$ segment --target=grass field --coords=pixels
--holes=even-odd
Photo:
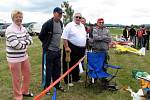
[[[70,88],[70,90],[66,93],[57,92],[57,100],[132,100],[132,99],[129,92],[122,91],[122,87],[125,86],[129,85],[135,91],[137,91],[140,87],[140,86],[137,80],[135,80],[132,76],[132,70],[136,69],[143,70],[147,72],[150,72],[150,55],[149,51],[146,51],[146,56],[138,56],[134,54],[115,54],[113,48],[112,50],[111,48],[109,53],[111,58],[109,62],[114,65],[117,65],[122,66],[122,69],[119,71],[118,76],[116,79],[116,81],[120,89],[116,92],[112,92],[107,90],[101,90],[100,85],[97,83],[90,87],[86,88],[84,87],[84,83],[75,83],[75,86]],[[30,89],[35,95],[39,94],[43,89],[41,87],[41,57],[42,53],[41,48],[41,44],[38,38],[37,37],[33,37],[33,39],[34,43],[29,47],[28,51],[31,63],[31,67],[32,79]],[[5,53],[5,40],[4,38],[0,39],[0,87],[0,100],[12,100],[13,98],[12,86],[11,81],[11,77],[8,65],[6,60]],[[111,33],[115,33],[120,34],[122,30],[111,29]],[[45,96],[40,100],[51,100],[51,96]],[[67,90],[67,87],[62,80],[62,84]],[[23,100],[33,100],[33,98],[26,98]],[[82,74],[82,79],[85,80],[85,74]],[[108,71],[112,72],[111,70]]]

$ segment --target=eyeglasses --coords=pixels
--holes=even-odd
[[[78,16],[74,17],[77,18],[81,19],[83,17]]]

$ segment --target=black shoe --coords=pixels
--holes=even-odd
[[[23,94],[24,97],[33,97],[35,95],[33,93],[29,93],[27,94]]]

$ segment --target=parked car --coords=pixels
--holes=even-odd
[[[5,36],[5,32],[7,27],[7,25],[0,25],[0,36],[3,37]]]
[[[27,27],[27,29],[28,33],[32,36],[37,35],[40,33],[42,27],[42,23],[33,23],[31,24]]]

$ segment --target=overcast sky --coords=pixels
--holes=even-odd
[[[150,0],[68,0],[70,4],[75,11],[76,12],[81,12],[83,16],[87,19],[87,22],[95,23],[97,20],[97,19],[101,17],[104,18],[106,24],[122,24],[127,25],[136,24],[140,25],[141,24],[150,24]],[[60,8],[60,6],[64,0],[0,0],[0,21],[3,20],[6,22],[11,22],[10,14],[13,9],[19,9],[23,11],[24,15],[24,21],[22,22],[29,22],[33,21],[40,22],[44,22],[50,18],[52,17],[52,12],[54,7],[59,6]]]

